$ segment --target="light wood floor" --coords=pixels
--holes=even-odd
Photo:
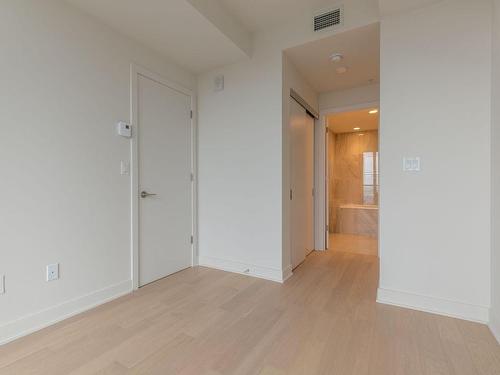
[[[371,255],[378,256],[378,242],[377,238],[366,236],[338,233],[329,233],[329,249],[333,251],[341,251],[354,253],[359,254]]]
[[[206,268],[196,268],[184,271],[146,287],[137,292],[0,348],[0,374],[194,374],[251,374],[274,375],[282,374],[375,375],[450,375],[500,374],[500,348],[484,325],[393,307],[375,304],[375,297],[378,275],[377,257],[337,251],[323,253],[312,253],[284,285]]]

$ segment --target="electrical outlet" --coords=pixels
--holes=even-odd
[[[59,279],[59,264],[50,264],[52,265],[47,265],[46,269],[47,273],[47,281],[53,281]]]
[[[0,294],[4,294],[5,292],[5,275],[0,275]]]

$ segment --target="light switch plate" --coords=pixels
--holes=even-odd
[[[57,264],[53,264],[47,265],[46,269],[47,273],[46,275],[47,277],[47,281],[53,281],[59,279],[59,264],[55,263]]]
[[[130,162],[128,161],[122,160],[120,164],[120,171],[121,175],[129,175],[130,173]]]
[[[413,172],[420,171],[420,157],[404,157],[403,160],[403,171],[411,171]]]

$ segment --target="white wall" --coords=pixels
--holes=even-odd
[[[131,42],[61,1],[7,0],[0,3],[0,44],[2,48],[0,67],[3,73],[0,98],[3,104],[0,113],[2,132],[0,139],[2,182],[0,201],[2,212],[0,219],[0,274],[6,274],[6,294],[0,296],[0,342],[118,294],[129,291],[131,287],[130,240],[130,178],[120,175],[120,160],[129,160],[130,142],[115,135],[115,123],[119,120],[129,120],[130,106],[130,62],[136,62],[188,87],[195,87],[194,78],[183,70],[167,63],[148,50]],[[45,265],[60,262],[60,280],[48,284],[45,280]]]
[[[198,180],[199,194],[199,264],[242,272],[248,269],[250,274],[280,280],[281,271],[281,127],[274,124],[281,124],[281,54],[257,45],[251,60],[225,67],[213,72],[201,75],[198,80],[199,148]],[[220,73],[225,75],[225,91],[213,92],[213,78]]]
[[[321,93],[319,97],[319,106],[321,110],[336,108],[342,108],[354,106],[361,104],[374,102],[378,102],[380,98],[380,84],[371,84],[369,85],[363,86],[345,90],[341,90],[324,93]]]
[[[487,321],[490,301],[490,145],[491,43],[491,1],[448,0],[421,10],[384,18],[381,27],[381,108],[380,143],[381,160],[380,243],[381,271],[379,301],[408,306],[476,320]],[[405,156],[421,156],[422,170],[418,173],[403,173],[401,160]]]
[[[500,0],[494,0],[494,8],[493,37],[492,44],[493,48],[492,103],[492,203],[492,293],[491,323],[490,326],[500,343]]]
[[[329,36],[332,32],[312,33],[310,15],[305,14],[304,18],[288,25],[281,25],[277,31],[256,34],[252,59],[202,74],[198,77],[199,153],[199,257],[202,264],[238,272],[243,272],[248,269],[250,274],[280,281],[287,272],[289,249],[283,239],[289,236],[287,222],[282,220],[287,208],[282,204],[289,187],[284,185],[282,180],[285,152],[283,136],[284,117],[283,90],[283,70],[282,51],[305,42]],[[377,0],[354,0],[345,4],[344,31],[378,21]],[[213,92],[213,78],[219,74],[225,75],[226,89],[222,92]]]

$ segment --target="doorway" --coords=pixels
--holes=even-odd
[[[133,116],[136,132],[133,138],[133,160],[134,166],[132,192],[134,248],[133,266],[134,286],[140,287],[192,266],[193,254],[194,212],[193,208],[194,194],[193,133],[192,112],[193,96],[190,91],[176,85],[151,72],[141,68],[132,67],[132,100]]]
[[[379,122],[378,107],[372,106],[355,110],[343,111],[332,113],[326,115],[326,130],[327,199],[328,245],[330,250],[378,256],[379,162],[379,151],[378,132]]]
[[[341,32],[284,50],[283,55],[284,76],[283,83],[283,92],[294,91],[306,98],[310,106],[320,114],[314,126],[314,217],[313,221],[314,249],[318,251],[325,250],[355,252],[361,255],[378,255],[378,200],[379,188],[378,113],[380,98],[380,24],[374,23],[359,28]],[[293,209],[287,208],[289,213],[287,227],[290,232],[289,252],[283,255],[283,264],[290,262],[292,267],[298,266],[293,254],[300,254],[292,237],[299,237],[302,233],[295,233],[297,219]],[[346,128],[341,130],[327,127],[327,116],[347,116],[358,110],[363,112],[357,115],[376,119],[376,128],[370,128],[353,118],[341,121]],[[291,162],[293,155],[289,158],[290,168],[284,171],[285,181],[291,179],[295,168]],[[333,159],[328,164],[327,156],[329,146],[332,159],[337,151],[339,165]],[[287,134],[289,148],[293,141],[292,135]],[[350,146],[350,156],[342,154]],[[340,150],[335,150],[335,139],[339,145]],[[284,157],[290,156],[290,150],[286,150]],[[365,147],[364,142],[368,142],[370,147]]]

